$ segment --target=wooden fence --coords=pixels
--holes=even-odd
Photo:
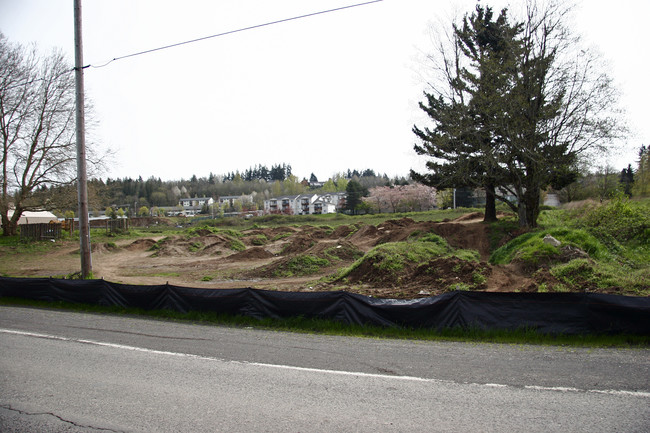
[[[119,219],[112,219],[106,220],[106,229],[107,233],[113,233],[119,231],[129,231],[129,220],[126,218],[121,218]]]
[[[42,223],[40,224],[28,224],[20,225],[20,241],[36,241],[54,239],[60,239],[62,232],[62,223]]]

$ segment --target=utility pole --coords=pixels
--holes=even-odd
[[[89,224],[88,207],[87,177],[86,172],[85,127],[84,96],[83,54],[82,35],[82,21],[81,0],[74,0],[74,28],[75,50],[75,67],[76,99],[76,129],[77,151],[78,207],[80,242],[81,268],[81,275],[83,279],[91,278],[92,273],[92,267]]]

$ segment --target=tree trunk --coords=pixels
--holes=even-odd
[[[537,220],[539,215],[540,209],[539,203],[540,201],[540,190],[538,189],[532,188],[527,191],[525,195],[526,205],[526,211],[527,227],[532,228],[537,227]]]
[[[0,218],[2,225],[2,236],[15,236],[17,233],[17,228],[18,222],[23,211],[22,208],[15,208],[13,214],[11,218],[8,217],[9,210],[6,206],[2,206]]]
[[[489,184],[485,186],[486,199],[485,210],[484,222],[493,222],[497,221],[496,209],[496,205],[495,188],[493,184]]]
[[[2,219],[2,235],[5,236],[15,236],[17,233],[17,221],[4,217]]]
[[[518,213],[519,227],[528,227],[527,216],[526,206],[525,202],[522,196],[522,198],[519,202],[518,209]]]

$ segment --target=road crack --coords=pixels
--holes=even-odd
[[[119,433],[126,433],[125,431],[121,431],[89,425],[78,424],[73,421],[68,420],[54,413],[50,412],[29,412],[14,408],[10,406],[6,405],[0,405],[0,409],[1,408],[23,415],[30,416],[50,416],[55,418],[67,424],[80,428],[91,429],[99,431],[105,431]]]

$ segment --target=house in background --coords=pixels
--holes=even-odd
[[[343,209],[346,207],[346,201],[347,193],[343,192],[334,192],[330,193],[324,193],[319,195],[319,199],[323,201],[324,203],[328,203],[334,205],[336,210]]]
[[[179,200],[179,204],[183,209],[183,213],[187,216],[193,216],[200,213],[204,206],[212,206],[214,203],[214,199],[211,197],[203,197],[199,198],[195,197],[196,198],[183,198]]]
[[[336,193],[332,194],[306,194],[275,197],[264,201],[264,213],[269,214],[290,214],[299,215],[316,214],[335,213],[338,209],[337,204],[341,202],[341,198]]]
[[[235,207],[235,201],[240,201],[244,205],[252,203],[254,199],[253,194],[246,195],[246,194],[235,196],[221,196],[218,198],[218,202],[221,208],[226,211]]]

